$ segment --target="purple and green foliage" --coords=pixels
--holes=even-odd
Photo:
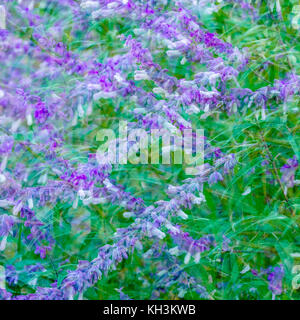
[[[295,281],[295,266],[300,264],[299,174],[300,8],[298,0],[181,0],[0,0],[0,265],[4,271],[4,280],[0,287],[0,299],[24,300],[65,299],[300,299],[299,289]],[[160,129],[173,134],[189,129],[203,129],[204,163],[194,168],[197,174],[189,175],[187,165],[155,163],[100,163],[97,154],[100,143],[98,133],[104,129],[118,130],[120,121],[126,121],[129,136],[134,129]],[[123,141],[119,136],[117,145],[120,149]],[[172,161],[176,152],[171,152]]]

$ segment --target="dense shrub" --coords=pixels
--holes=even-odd
[[[2,299],[299,299],[297,267],[300,255],[298,162],[299,158],[299,53],[300,7],[297,0],[240,1],[186,0],[179,1],[163,0],[22,0],[2,0],[0,6],[0,261],[3,277],[0,292]],[[186,129],[204,129],[204,163],[195,167],[196,175],[189,175],[185,164],[126,164],[102,163],[97,156],[100,129],[118,130],[120,121],[127,121],[128,132],[139,127],[148,131],[163,128],[175,135]],[[121,148],[121,139],[117,137],[117,144]]]

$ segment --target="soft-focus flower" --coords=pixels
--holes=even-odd
[[[0,237],[4,237],[8,235],[11,231],[16,221],[15,217],[5,214],[1,214],[0,217]]]
[[[282,280],[284,276],[284,270],[282,265],[279,267],[269,268],[267,272],[268,276],[267,281],[268,279],[269,285],[269,290],[271,290],[274,295],[280,295],[282,292]]]
[[[2,135],[0,137],[0,155],[10,154],[9,153],[11,152],[14,142],[14,140],[12,136]]]
[[[217,171],[214,172],[209,176],[208,183],[211,185],[218,182],[218,181],[222,181],[223,179],[222,175]]]
[[[281,173],[282,173],[281,180],[284,185],[288,188],[293,187],[294,185],[295,177],[295,173],[299,165],[298,160],[295,155],[293,158],[289,159],[288,160],[280,169]]]
[[[37,122],[38,123],[42,124],[43,123],[47,120],[50,115],[50,114],[45,104],[46,103],[40,102],[37,105],[36,103],[35,109],[34,116]]]

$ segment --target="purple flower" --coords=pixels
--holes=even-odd
[[[46,270],[42,264],[40,263],[36,263],[38,264],[30,265],[25,266],[25,270],[29,273],[33,273],[41,271],[45,271]]]
[[[16,285],[18,281],[18,275],[16,271],[16,268],[12,265],[6,265],[5,270],[6,280],[9,284],[10,285]]]
[[[271,290],[274,295],[280,295],[282,292],[282,280],[284,276],[284,270],[282,265],[279,267],[269,268],[269,270],[267,272],[268,276],[267,279],[269,283],[269,287],[268,285],[269,290]]]
[[[213,236],[212,235],[208,235],[204,236],[199,239],[196,240],[191,237],[188,232],[182,232],[178,226],[175,230],[172,229],[168,231],[177,247],[176,249],[180,250],[186,253],[187,254],[185,258],[185,263],[189,262],[191,256],[193,256],[195,260],[196,263],[198,263],[200,259],[200,253],[209,250],[211,247],[215,245],[215,241]],[[174,251],[174,248],[171,250]]]
[[[223,181],[223,178],[221,174],[217,171],[213,172],[209,177],[208,182],[210,185],[217,183],[219,181]]]
[[[275,83],[274,89],[278,90],[280,92],[279,95],[280,99],[284,102],[286,102],[288,98],[295,94],[299,94],[300,82],[300,77],[294,74],[289,74],[287,78],[280,80],[276,80]]]
[[[233,170],[237,162],[235,158],[235,155],[233,154],[229,154],[226,158],[224,165],[224,171],[226,174]]]
[[[14,226],[16,220],[14,216],[11,216],[6,214],[2,214],[1,216],[0,214],[0,236],[3,237],[7,236],[11,231],[13,226]]]
[[[267,280],[269,284],[268,287],[274,296],[279,295],[282,293],[282,282],[284,275],[284,270],[283,265],[278,266],[274,267],[269,267],[266,269],[261,269],[260,273],[256,269],[251,269],[252,274],[256,276],[260,276],[261,277],[267,275]]]
[[[270,160],[266,159],[261,162],[261,166],[265,166],[269,165],[269,161]]]
[[[43,123],[47,120],[50,115],[50,114],[45,104],[46,103],[40,102],[37,105],[36,103],[34,115],[37,122],[38,123],[42,124]]]
[[[47,251],[50,251],[52,248],[49,246],[42,246],[38,245],[37,247],[36,245],[36,248],[34,252],[35,254],[39,254],[41,258],[41,259],[45,259]]]
[[[0,287],[0,300],[11,300],[12,298],[12,294],[4,289],[1,289]]]
[[[227,251],[231,251],[230,245],[231,241],[229,238],[224,235],[223,236],[222,251],[226,252]]]
[[[10,154],[9,153],[11,152],[13,145],[14,141],[13,137],[5,135],[1,135],[3,136],[0,136],[0,155]]]
[[[127,294],[123,293],[122,289],[124,288],[120,288],[115,290],[118,292],[119,292],[120,296],[120,300],[134,300],[130,298]]]
[[[287,188],[290,188],[294,186],[294,183],[295,173],[298,167],[299,163],[298,164],[298,160],[295,155],[293,158],[289,159],[288,159],[287,163],[283,165],[280,169],[280,170],[282,174],[281,178],[281,182],[284,183]]]
[[[251,273],[255,276],[258,276],[258,274],[257,270],[253,269],[251,269]]]

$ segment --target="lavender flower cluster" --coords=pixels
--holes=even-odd
[[[204,121],[210,117],[248,117],[251,113],[256,121],[264,121],[275,112],[281,112],[284,118],[300,92],[300,77],[291,69],[284,77],[255,90],[242,87],[240,80],[253,58],[247,47],[237,47],[205,27],[199,18],[199,6],[205,8],[201,14],[212,16],[224,6],[240,7],[253,23],[259,19],[259,7],[245,1],[201,1],[129,0],[34,0],[13,1],[5,0],[0,5],[0,236],[0,263],[5,266],[6,288],[0,288],[0,299],[25,300],[39,300],[84,299],[87,290],[94,287],[133,255],[137,255],[147,263],[153,259],[157,262],[156,283],[151,298],[158,298],[161,293],[175,286],[174,294],[181,298],[191,289],[202,299],[213,299],[213,294],[194,273],[190,273],[185,266],[205,264],[204,260],[217,254],[225,255],[235,251],[234,240],[215,230],[193,233],[186,231],[185,223],[193,210],[199,210],[206,202],[205,190],[221,183],[230,185],[239,164],[239,153],[219,146],[211,139],[204,137],[204,164],[196,168],[197,174],[166,186],[160,199],[149,202],[144,194],[139,195],[114,178],[119,167],[109,163],[99,165],[96,156],[95,140],[89,138],[99,127],[99,116],[106,116],[104,106],[111,105],[119,120],[130,120],[129,130],[142,127],[148,131],[152,129],[167,129],[170,133],[194,128],[192,121],[195,117]],[[118,226],[98,248],[87,261],[79,251],[76,268],[67,262],[70,257],[60,248],[65,244],[62,222],[71,211],[84,216],[84,212],[101,211],[108,203],[120,209],[127,224]],[[278,171],[266,146],[266,157],[261,165],[270,177],[274,171],[276,178],[268,180],[270,184],[278,182],[285,196],[299,183],[295,176],[299,165],[297,155],[290,156]],[[251,278],[264,277],[273,296],[281,295],[283,291],[284,268],[280,265],[260,271],[252,270]],[[193,74],[180,77],[173,72],[175,64]],[[64,270],[63,277],[52,271],[54,257],[58,270]],[[100,25],[108,29],[100,36],[95,31]],[[101,37],[113,38],[116,44],[106,43]],[[124,288],[116,288],[122,297],[130,298],[123,292]],[[76,132],[80,132],[82,144],[78,146]],[[30,259],[22,259],[21,250],[25,250]],[[85,231],[89,232],[93,225],[87,225]],[[79,51],[76,38],[82,44]],[[61,234],[58,238],[55,227]]]

